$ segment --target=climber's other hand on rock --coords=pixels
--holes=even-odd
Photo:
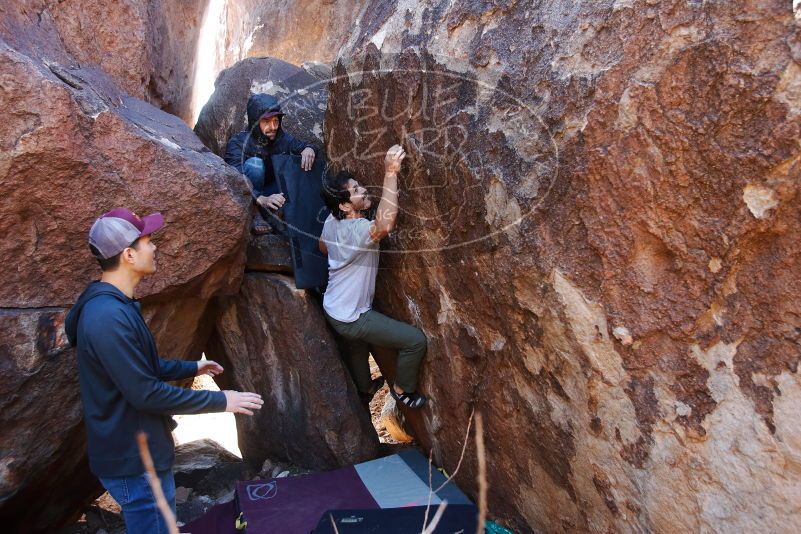
[[[308,147],[301,152],[301,167],[304,171],[308,171],[312,168],[315,158],[315,152],[312,148]]]
[[[198,369],[196,373],[196,376],[204,375],[215,376],[222,373],[224,370],[222,366],[215,361],[207,360],[197,360]]]
[[[238,413],[251,416],[255,413],[252,411],[262,409],[263,401],[260,395],[252,392],[242,392],[227,390],[223,392],[226,398],[226,412]]]
[[[406,153],[400,145],[393,145],[387,152],[385,158],[385,173],[398,173],[400,170],[402,162],[406,155]]]

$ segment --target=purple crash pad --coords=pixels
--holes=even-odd
[[[237,496],[239,508],[248,524],[247,534],[307,534],[315,528],[320,517],[326,510],[343,508],[350,509],[360,508],[365,509],[378,508],[378,505],[362,482],[356,470],[352,466],[328,472],[260,481],[238,482],[237,487]]]
[[[432,471],[427,460],[418,451],[410,449],[396,454],[328,472],[276,479],[238,482],[235,507],[223,510],[216,507],[208,517],[202,518],[185,527],[187,533],[192,526],[192,534],[209,534],[213,532],[233,534],[231,527],[241,510],[243,520],[247,521],[246,534],[308,534],[317,524],[322,515],[329,510],[357,510],[392,509],[429,504],[436,507],[443,499],[449,503],[449,508],[456,505],[474,506],[469,498],[437,471]],[[408,516],[414,512],[397,512],[398,516]],[[442,488],[432,495],[432,487]]]
[[[216,505],[209,509],[204,515],[180,528],[181,534],[242,534],[235,527],[235,519],[237,515],[236,502],[232,501],[227,503]]]

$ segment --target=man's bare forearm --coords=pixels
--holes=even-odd
[[[398,210],[398,180],[397,173],[393,172],[386,172],[384,178],[381,199],[377,209],[375,222],[377,231],[383,234],[387,234],[393,230],[397,218]]]
[[[402,162],[405,157],[405,152],[400,145],[393,145],[387,152],[384,161],[385,173],[381,199],[376,212],[376,217],[371,232],[372,238],[375,240],[381,239],[390,233],[393,229],[397,218],[398,208],[398,173],[401,167]]]

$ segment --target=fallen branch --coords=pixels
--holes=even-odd
[[[487,494],[488,486],[486,477],[487,473],[485,452],[483,436],[483,421],[481,413],[477,413],[475,418],[476,422],[475,438],[476,442],[476,451],[478,463],[478,471],[477,480],[479,488],[479,496],[478,500],[479,510],[477,521],[477,534],[483,534],[487,513]]]
[[[335,518],[334,520],[333,514],[329,513],[329,517],[333,528],[335,533],[335,534],[339,534],[338,527],[337,529]]]
[[[433,492],[432,475],[432,465],[433,449],[429,452],[428,467],[429,482],[428,485],[429,489],[427,506],[426,507],[424,516],[423,531],[421,532],[425,532],[428,521],[428,516],[430,509]]]
[[[441,518],[447,506],[447,501],[441,501],[430,524],[426,526],[431,503],[432,494],[438,492],[448,484],[458,473],[465,455],[469,438],[470,431],[475,413],[474,407],[470,415],[460,457],[456,467],[453,473],[446,477],[446,479],[436,490],[432,490],[432,460],[433,450],[429,454],[429,491],[428,502],[425,512],[423,529],[420,534],[429,534],[433,533]]]
[[[428,525],[420,534],[432,534],[437,526],[447,506],[447,501],[442,500],[439,505],[430,525]]]
[[[137,439],[140,455],[148,477],[148,481],[153,491],[157,505],[163,516],[170,534],[180,534],[173,511],[166,500],[162,489],[160,480],[157,476],[147,442],[147,435],[141,431],[137,433]]]

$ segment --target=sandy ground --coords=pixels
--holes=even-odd
[[[376,394],[370,404],[370,410],[372,422],[378,434],[380,443],[395,444],[399,443],[389,434],[384,426],[381,422],[381,412],[384,405],[385,399],[388,394],[388,386],[385,384]],[[376,378],[381,375],[378,366],[371,356],[369,360],[372,378]]]

